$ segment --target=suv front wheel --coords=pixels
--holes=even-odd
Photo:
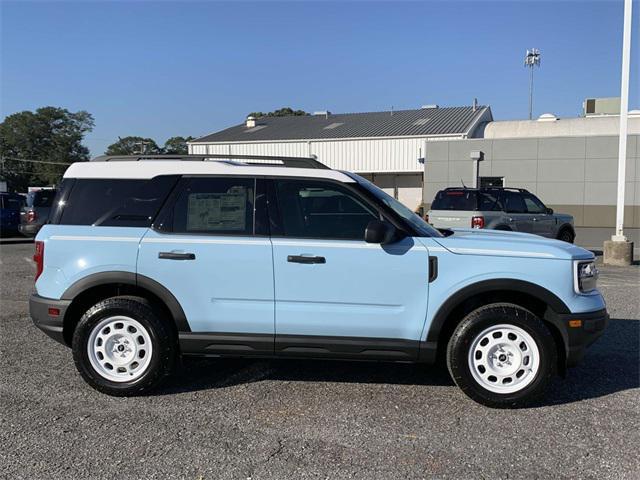
[[[174,337],[167,321],[160,312],[154,309],[146,299],[139,297],[121,296],[106,299],[91,307],[81,318],[74,332],[72,346],[75,365],[84,380],[94,388],[106,394],[117,396],[127,396],[141,394],[154,387],[170,373],[175,362],[176,352]]]
[[[484,306],[468,314],[458,325],[449,342],[447,352],[447,365],[453,379],[466,395],[484,405],[499,408],[511,408],[520,407],[533,402],[541,397],[556,371],[557,359],[557,352],[552,334],[540,319],[528,310],[512,304],[498,303]]]

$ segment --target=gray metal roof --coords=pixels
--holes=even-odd
[[[244,123],[199,138],[189,143],[213,143],[290,140],[328,139],[370,137],[461,135],[472,133],[468,131],[484,113],[488,113],[491,120],[490,107],[479,106],[475,109],[469,105],[464,107],[430,108],[396,111],[300,116],[272,117],[257,118],[255,127],[247,128]]]

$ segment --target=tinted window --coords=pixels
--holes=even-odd
[[[478,192],[474,190],[445,190],[438,192],[431,206],[431,210],[453,210],[472,211],[477,210],[478,204]]]
[[[149,226],[169,192],[178,179],[174,176],[161,176],[149,179],[76,179],[72,189],[62,207],[61,224],[77,225],[116,226],[143,227]]]
[[[499,191],[487,191],[479,193],[479,201],[480,199],[479,210],[482,211],[498,211],[502,210],[502,206],[499,200]]]
[[[308,238],[346,239],[363,240],[366,227],[371,220],[379,218],[375,212],[354,194],[345,188],[329,182],[306,180],[277,180],[275,183],[285,236]]]
[[[180,192],[173,208],[173,231],[179,233],[228,234],[235,235],[254,235],[254,204],[255,180],[251,178],[239,178],[225,177],[223,178],[194,178],[186,180],[185,188]]]
[[[1,205],[3,209],[11,210],[20,210],[24,203],[23,198],[19,196],[9,195],[4,195],[1,197],[2,201]]]
[[[503,192],[504,199],[504,203],[505,211],[511,213],[526,213],[526,207],[521,194],[519,192],[507,191]]]
[[[54,198],[56,194],[55,190],[49,189],[51,190],[42,190],[34,192],[30,192],[27,197],[27,207],[51,207],[53,203]]]
[[[530,194],[523,194],[524,200],[528,212],[537,214],[546,212],[546,208],[542,202],[536,197]]]

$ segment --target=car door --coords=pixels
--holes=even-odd
[[[509,190],[505,190],[503,193],[503,201],[508,223],[515,231],[527,233],[533,233],[533,216],[527,212],[526,206],[521,192]]]
[[[199,333],[201,341],[207,341],[206,350],[211,353],[228,353],[239,350],[242,354],[272,354],[274,329],[274,295],[272,249],[268,235],[261,231],[260,216],[266,216],[266,207],[256,192],[257,181],[254,177],[183,177],[153,226],[141,241],[137,273],[161,284],[174,296],[182,307],[192,334],[181,334],[181,340]]]
[[[428,252],[425,246],[409,236],[389,245],[369,244],[364,241],[365,228],[370,221],[382,218],[376,208],[346,184],[322,180],[277,179],[272,182],[273,200],[269,201],[274,259],[276,330],[275,350],[278,355],[361,358],[414,359],[417,354],[418,341],[424,324],[428,293]]]
[[[547,213],[547,208],[537,197],[530,193],[524,193],[523,197],[528,213],[532,215],[533,227],[533,233],[547,237],[554,237],[555,229],[555,220],[554,216]]]

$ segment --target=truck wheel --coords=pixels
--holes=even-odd
[[[556,371],[557,359],[557,349],[551,333],[540,319],[528,310],[512,304],[497,303],[484,306],[468,314],[457,327],[449,342],[447,350],[447,363],[450,374],[455,382],[467,396],[484,405],[499,408],[517,408],[533,402],[541,397]]]
[[[573,243],[575,237],[571,230],[567,228],[563,228],[559,233],[557,239],[568,243]]]
[[[115,396],[129,396],[141,394],[158,385],[172,370],[175,363],[177,349],[174,334],[166,318],[152,307],[146,299],[139,297],[121,296],[106,299],[91,307],[81,318],[73,334],[72,346],[75,365],[84,380],[95,389],[104,393]]]

